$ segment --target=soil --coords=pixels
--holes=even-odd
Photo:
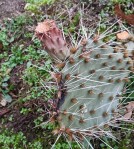
[[[14,16],[18,16],[19,14],[24,12],[24,8],[25,4],[24,0],[10,0],[12,1],[8,0],[0,0],[0,21],[6,18],[10,18]]]
[[[25,84],[24,83],[22,77],[24,69],[25,71],[26,66],[25,62],[24,64],[19,65],[14,68],[11,72],[10,79],[8,83],[14,87],[11,93],[13,94],[11,95],[15,97],[20,96],[22,97],[23,95],[22,94],[26,91],[24,90],[28,89],[27,85]]]

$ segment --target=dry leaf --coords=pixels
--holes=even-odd
[[[134,109],[134,101],[133,101],[129,102],[129,103],[126,107],[126,114],[124,116],[125,119],[130,119],[132,115],[132,113]]]
[[[118,40],[125,41],[130,38],[131,38],[130,34],[126,31],[124,31],[119,33],[116,35],[116,36]]]
[[[132,114],[132,110],[131,112],[126,113],[123,117],[127,120],[131,118]]]
[[[5,99],[2,99],[0,103],[2,106],[6,106],[7,102]]]
[[[128,24],[133,25],[134,25],[134,14],[132,14],[126,15],[121,9],[119,5],[120,4],[116,4],[114,8],[115,13],[117,16],[119,18],[126,21]]]
[[[127,112],[133,111],[134,107],[134,101],[133,101],[129,102],[129,103],[126,107]]]

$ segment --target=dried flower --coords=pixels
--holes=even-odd
[[[45,20],[44,22],[38,23],[38,25],[35,30],[36,34],[36,35],[42,42],[43,46],[50,56],[57,62],[58,62],[65,60],[68,56],[69,58],[70,52],[70,51],[68,47],[67,48],[67,44],[63,37],[61,30],[57,27],[54,20]]]

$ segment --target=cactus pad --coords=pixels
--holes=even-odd
[[[102,126],[107,123],[112,119],[115,112],[119,103],[119,96],[122,92],[124,84],[128,80],[128,76],[132,68],[132,63],[129,57],[125,57],[123,53],[119,48],[110,46],[101,41],[94,42],[94,39],[89,39],[86,44],[80,47],[75,54],[70,57],[65,66],[61,72],[63,75],[63,80],[65,81],[66,95],[63,103],[60,107],[61,115],[60,113],[61,121],[61,125],[69,128],[76,129],[87,129],[91,128],[95,126]]]

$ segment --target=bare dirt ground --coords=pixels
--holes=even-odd
[[[19,14],[24,12],[24,4],[25,6],[24,0],[0,0],[0,21],[1,21],[5,18],[10,18],[10,17],[19,15]]]

